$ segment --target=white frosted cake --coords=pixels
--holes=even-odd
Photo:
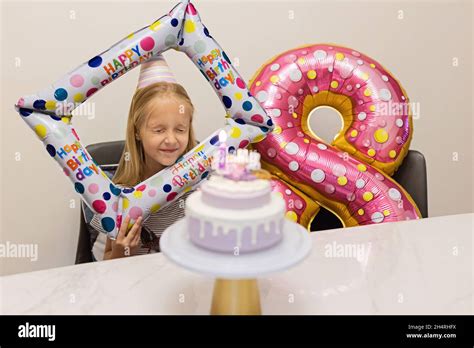
[[[190,239],[197,246],[213,251],[235,253],[233,254],[259,251],[273,246],[282,240],[282,229],[284,220],[285,206],[284,200],[278,195],[272,194],[270,180],[262,178],[261,171],[248,171],[248,151],[244,150],[240,163],[232,163],[213,173],[208,180],[201,185],[201,190],[194,193],[187,199],[185,217]],[[254,162],[253,168],[260,167],[259,161],[257,166]]]

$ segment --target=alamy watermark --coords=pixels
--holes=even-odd
[[[72,111],[74,111],[74,116],[85,116],[90,120],[95,118],[96,113],[95,104],[94,102],[58,102],[56,105],[56,115],[71,115]]]
[[[6,241],[6,243],[0,243],[0,258],[28,258],[34,262],[38,260],[38,244],[25,244],[11,243],[10,241]]]
[[[407,115],[411,113],[413,119],[419,119],[421,115],[420,110],[420,102],[393,102],[390,100],[389,102],[377,104],[375,114],[377,116],[394,116],[392,117]]]
[[[55,324],[46,325],[48,324],[41,325],[35,324],[31,324],[27,321],[24,325],[19,325],[18,330],[18,338],[46,338],[50,341],[55,341]]]
[[[334,241],[331,243],[325,245],[325,249],[324,256],[330,258],[354,258],[358,260],[356,261],[362,262],[366,261],[370,252],[371,247],[371,243],[338,243]]]

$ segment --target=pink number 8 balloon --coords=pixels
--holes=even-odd
[[[304,200],[308,196],[337,215],[345,226],[350,226],[420,218],[421,214],[410,195],[390,177],[401,163],[408,150],[412,134],[412,118],[406,107],[407,98],[402,88],[389,72],[373,59],[348,48],[322,44],[303,47],[285,52],[271,59],[262,66],[252,79],[250,89],[273,120],[275,127],[272,133],[263,140],[253,145],[261,154],[266,168],[285,183],[302,191]],[[308,121],[310,112],[320,106],[330,106],[339,111],[343,118],[344,126],[331,145],[327,144],[311,131]],[[288,216],[299,222],[304,210],[302,205],[302,209],[288,209]],[[312,220],[307,218],[301,221],[305,224]],[[312,213],[317,213],[318,208],[312,208]]]
[[[72,111],[102,88],[151,57],[172,48],[186,53],[206,78],[221,100],[227,112],[225,131],[228,137],[226,142],[230,150],[245,147],[250,143],[263,139],[273,128],[272,121],[250,93],[243,79],[234,68],[225,52],[212,37],[202,22],[194,6],[187,1],[182,1],[169,12],[150,25],[133,33],[64,76],[50,87],[35,94],[20,98],[15,106],[23,119],[36,133],[50,154],[59,164],[87,205],[101,217],[101,224],[111,238],[115,238],[123,216],[129,214],[134,222],[140,215],[145,219],[153,212],[163,207],[200,182],[208,174],[214,152],[219,146],[218,130],[184,156],[181,160],[134,187],[121,189],[112,183],[83,146],[78,135],[71,124]]]

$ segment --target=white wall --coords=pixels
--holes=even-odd
[[[414,122],[414,136],[411,147],[422,152],[427,158],[429,187],[429,211],[431,216],[473,212],[472,171],[473,167],[472,146],[473,91],[472,86],[472,1],[255,1],[195,1],[204,23],[232,59],[239,58],[239,73],[248,80],[262,63],[280,52],[305,44],[330,42],[350,47],[369,55],[389,69],[402,83],[412,101],[420,103],[421,117]],[[1,275],[73,264],[79,228],[79,198],[70,182],[46,152],[36,136],[14,111],[13,106],[19,97],[42,89],[93,56],[103,51],[128,34],[152,22],[172,8],[176,1],[64,2],[2,2],[1,99],[1,242],[36,243],[39,248],[39,258],[35,263],[25,259],[1,259]],[[89,102],[95,106],[95,118],[76,117],[73,121],[84,144],[123,139],[128,109],[139,71],[135,69],[96,95]],[[211,88],[185,55],[171,51],[164,54],[179,80],[187,89],[197,109],[195,126],[198,138],[202,139],[223,123],[223,107]],[[453,152],[458,152],[459,161],[453,161]],[[454,56],[460,61],[457,67],[452,64]],[[15,66],[15,58],[22,60],[20,66]],[[70,208],[71,200],[75,203],[75,208]],[[15,158],[20,153],[21,161]]]

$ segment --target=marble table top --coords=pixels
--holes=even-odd
[[[311,233],[313,247],[311,253],[303,262],[287,271],[259,278],[262,314],[473,314],[473,214],[462,214],[417,220],[324,231]],[[147,255],[64,267],[0,277],[0,314],[209,314],[214,278],[185,270],[175,265],[161,254]]]

